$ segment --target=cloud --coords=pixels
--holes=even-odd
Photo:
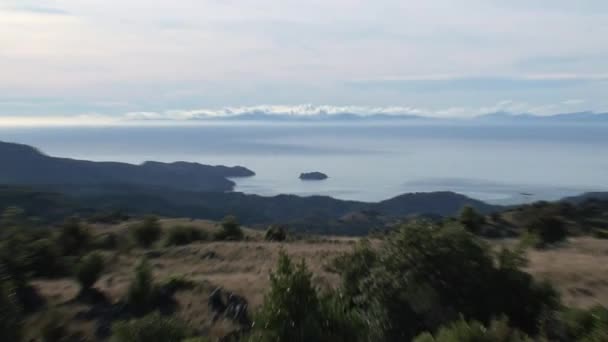
[[[589,111],[582,107],[586,101],[581,99],[572,99],[552,104],[537,104],[507,100],[500,101],[492,105],[475,107],[471,106],[455,106],[439,108],[408,106],[364,106],[350,105],[346,106],[301,104],[297,105],[267,105],[188,109],[181,110],[177,109],[162,111],[136,111],[115,115],[88,113],[77,115],[59,115],[39,116],[33,115],[11,116],[0,116],[0,126],[100,126],[143,125],[192,124],[207,119],[217,119],[228,118],[251,114],[274,116],[310,117],[315,116],[329,117],[333,115],[350,114],[364,117],[378,115],[401,116],[414,116],[443,119],[466,119],[494,113],[528,114],[540,116],[544,116],[583,111]]]
[[[127,113],[122,117],[127,120],[158,120],[181,121],[214,118],[226,118],[249,114],[283,115],[298,117],[317,116],[327,116],[345,114],[352,114],[362,116],[384,115],[401,116],[405,115],[440,118],[469,118],[492,113],[503,112],[515,114],[529,114],[543,116],[565,113],[574,105],[583,104],[584,100],[571,100],[555,104],[534,105],[529,103],[504,100],[490,106],[474,107],[451,107],[435,109],[421,107],[401,106],[341,106],[304,104],[300,105],[271,105],[228,107],[213,109],[209,108],[190,110],[172,110],[161,112],[133,112]]]
[[[98,111],[96,106],[83,110],[80,103],[109,102],[131,104],[115,112],[163,112],[171,108],[201,108],[250,105],[262,103],[328,103],[380,106],[392,104],[437,110],[451,107],[476,108],[508,98],[519,102],[558,103],[564,99],[586,98],[590,108],[595,110],[606,106],[608,45],[605,41],[608,34],[608,12],[605,0],[551,0],[527,1],[431,0],[423,1],[401,0],[251,1],[181,0],[172,2],[157,0],[92,0],[3,0],[0,10],[0,56],[1,94],[17,98],[57,97],[65,103],[79,101],[78,108],[40,107],[39,115],[70,112]]]
[[[455,90],[484,91],[498,91],[540,89],[559,88],[575,86],[594,83],[599,83],[608,81],[608,74],[592,74],[588,75],[570,74],[563,74],[538,74],[503,76],[480,76],[476,77],[431,75],[421,77],[405,78],[396,77],[373,80],[363,80],[347,82],[349,86],[365,89],[373,89],[375,88],[419,92]]]
[[[53,15],[66,16],[73,15],[68,11],[58,8],[39,6],[17,5],[19,6],[9,7],[8,9],[16,12],[20,12],[36,14],[41,15]]]

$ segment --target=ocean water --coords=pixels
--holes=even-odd
[[[285,193],[305,196],[316,194],[333,196],[337,198],[370,201],[383,200],[403,193],[450,190],[492,203],[507,204],[556,199],[589,191],[608,191],[608,125],[564,124],[509,125],[462,123],[455,124],[394,122],[338,123],[305,123],[215,122],[214,123],[162,126],[86,127],[38,127],[0,128],[0,140],[30,144],[50,155],[100,161],[118,161],[136,163],[151,160],[168,162],[182,160],[208,164],[241,165],[252,169],[257,175],[251,178],[237,179],[237,191],[266,195]],[[322,171],[331,177],[324,181],[300,181],[299,174],[307,171]]]

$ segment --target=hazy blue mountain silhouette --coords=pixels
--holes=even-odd
[[[149,161],[139,165],[115,162],[96,162],[63,158],[57,158],[45,155],[33,147],[19,144],[0,142],[0,184],[27,185],[89,185],[112,184],[149,185],[186,190],[207,191],[224,191],[233,190],[234,183],[226,177],[241,177],[255,175],[252,171],[242,167],[211,166],[202,164],[185,162],[165,163]]]

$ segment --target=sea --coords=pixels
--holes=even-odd
[[[187,161],[215,165],[242,165],[254,171],[255,177],[235,179],[236,191],[267,196],[282,194],[293,194],[302,196],[323,195],[343,199],[373,202],[412,192],[453,191],[494,204],[513,204],[556,199],[592,191],[608,191],[608,124],[545,123],[539,124],[399,122],[191,122],[179,124],[149,124],[100,127],[0,127],[0,140],[33,145],[48,155],[98,161],[117,161],[137,164],[149,160],[168,162]],[[303,181],[299,179],[300,172],[321,171],[330,177],[323,181]]]

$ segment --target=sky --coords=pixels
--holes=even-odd
[[[342,112],[412,114],[439,117],[469,117],[497,111],[543,115],[581,111],[608,112],[608,0],[367,0],[171,0],[0,0],[0,122],[103,121],[116,118],[156,118],[185,119],[202,115],[223,115],[253,110],[301,114]]]

